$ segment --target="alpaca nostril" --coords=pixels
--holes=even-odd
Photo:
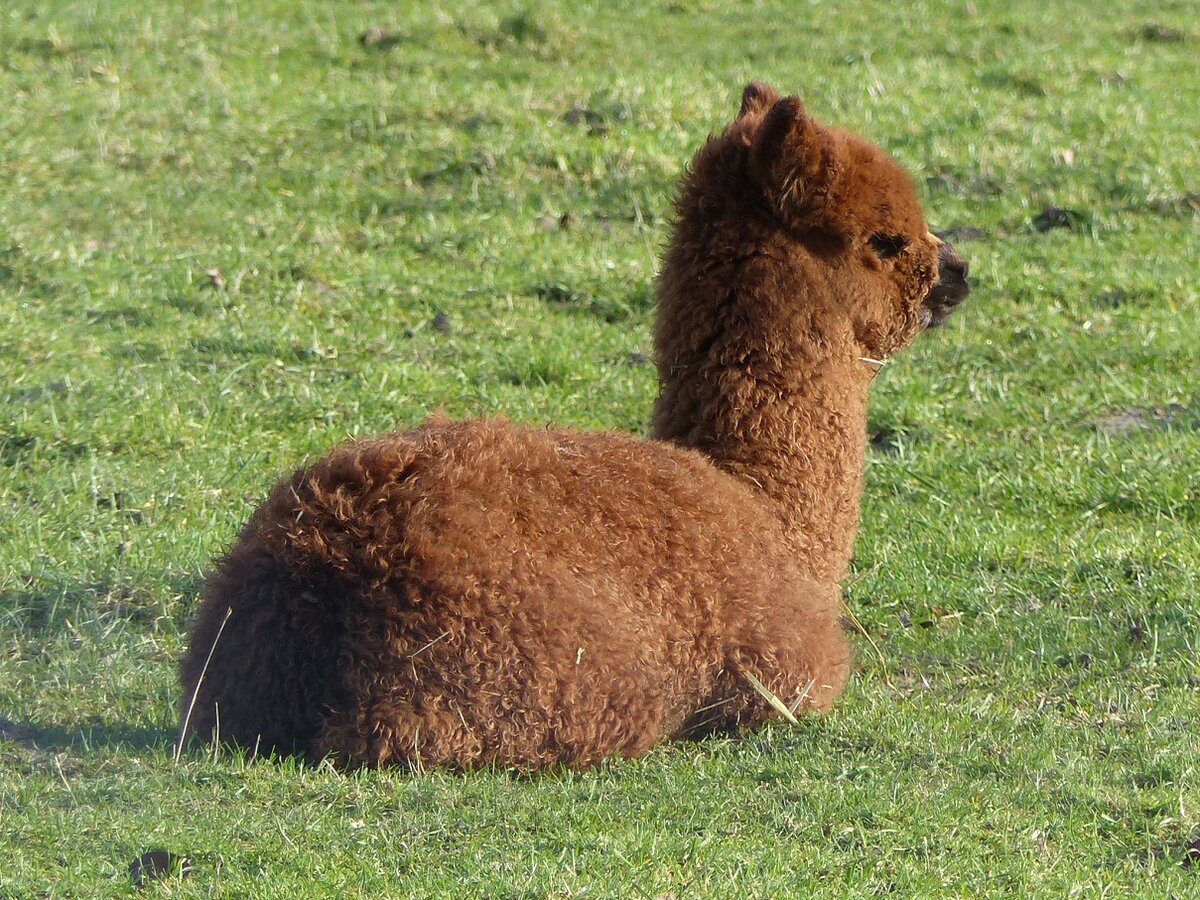
[[[944,283],[965,281],[969,268],[968,262],[947,242],[942,242],[938,248],[939,282]]]

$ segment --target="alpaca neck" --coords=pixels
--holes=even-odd
[[[704,452],[716,466],[744,480],[760,491],[768,507],[780,521],[792,554],[814,579],[838,581],[846,574],[857,529],[865,443],[867,390],[874,372],[862,359],[852,337],[816,320],[817,314],[788,311],[787,319],[740,329],[716,329],[691,356],[660,327],[658,335],[659,367],[662,385],[653,420],[653,436]],[[795,339],[798,335],[813,336],[809,341]],[[773,344],[762,335],[774,335]]]

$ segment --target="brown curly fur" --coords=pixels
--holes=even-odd
[[[909,181],[895,163],[858,137],[826,129],[806,116],[799,101],[751,83],[736,121],[701,149],[683,183],[674,233],[659,282],[656,345],[662,387],[651,442],[620,434],[520,429],[502,420],[454,422],[436,418],[411,431],[348,444],[276,487],[209,578],[181,670],[189,732],[254,748],[333,758],[345,765],[587,766],[611,755],[637,755],[663,739],[747,727],[774,713],[747,681],[750,674],[795,708],[827,709],[844,687],[850,656],[838,619],[839,588],[856,528],[870,363],[899,349],[965,296],[965,263],[928,233]],[[908,242],[898,253],[871,249],[879,235]]]

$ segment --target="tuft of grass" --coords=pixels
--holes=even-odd
[[[1200,91],[1178,73],[1194,69],[1195,27],[1182,4],[1121,2],[1083,29],[1073,8],[1046,3],[930,0],[911,9],[921,27],[897,31],[894,5],[661,3],[333,4],[294,0],[250,4],[48,0],[0,13],[0,473],[0,896],[127,896],[140,870],[146,892],[182,896],[793,896],[1192,895],[1200,833],[1197,769],[1200,434],[1195,369],[1198,162],[1189,123],[1200,119]],[[410,426],[432,411],[642,432],[654,394],[650,291],[679,173],[698,143],[730,118],[750,77],[800,92],[814,114],[870,136],[911,170],[931,220],[969,257],[976,293],[957,317],[881,370],[875,383],[863,524],[847,598],[859,635],[858,673],[836,712],[734,738],[671,746],[580,774],[355,772],[197,749],[173,757],[182,702],[174,673],[201,577],[275,479],[348,436]]]

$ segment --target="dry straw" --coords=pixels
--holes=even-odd
[[[179,763],[191,717],[206,673],[225,626],[232,614],[232,607],[228,607],[225,615],[217,631],[194,689],[184,717],[181,726],[178,740],[174,750],[173,759],[175,765]]]
[[[794,725],[799,724],[798,720],[791,709],[775,694],[771,691],[754,675],[748,671],[744,671],[743,674],[752,687],[787,721]],[[811,682],[802,694],[801,699],[806,695],[811,686]]]

